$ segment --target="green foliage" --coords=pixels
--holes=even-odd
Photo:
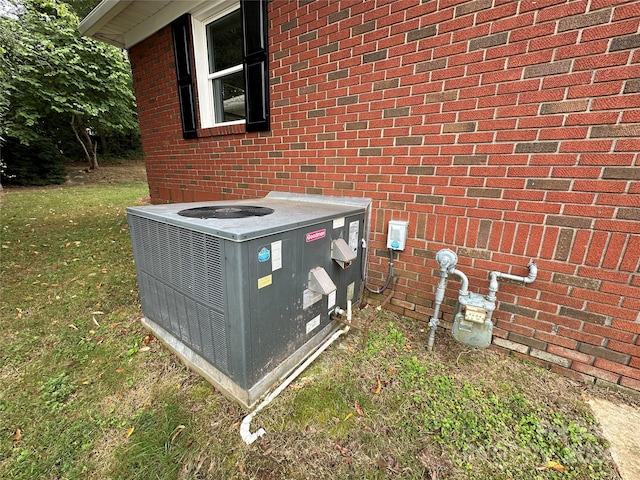
[[[68,6],[55,0],[26,0],[20,3],[15,17],[0,16],[0,43],[4,50],[0,58],[0,90],[4,93],[0,102],[0,131],[2,136],[14,138],[27,145],[45,138],[62,150],[63,145],[74,139],[82,144],[87,160],[95,148],[90,132],[102,135],[119,134],[128,135],[138,129],[129,63],[126,53],[114,47],[80,35],[78,31],[78,18]]]
[[[62,184],[66,178],[66,170],[64,164],[64,159],[56,147],[50,140],[44,137],[39,137],[27,145],[22,144],[16,139],[10,137],[3,148],[3,159],[6,163],[6,171],[0,172],[2,184],[27,185]]]
[[[66,373],[62,373],[54,377],[48,379],[43,385],[41,389],[41,396],[45,404],[50,407],[52,411],[56,412],[65,408],[67,399],[75,392],[76,386]]]
[[[181,400],[173,396],[167,396],[154,406],[145,406],[139,409],[129,420],[131,435],[126,443],[120,446],[116,454],[122,461],[117,464],[110,473],[109,478],[128,480],[141,479],[175,479],[180,466],[180,461],[186,450],[184,438],[181,432],[190,425],[191,419],[190,413]]]

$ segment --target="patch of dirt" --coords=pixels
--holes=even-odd
[[[108,164],[94,170],[89,170],[85,164],[75,164],[67,166],[67,185],[100,184],[127,183],[146,182],[146,173],[144,161],[140,160],[136,160],[118,164]]]

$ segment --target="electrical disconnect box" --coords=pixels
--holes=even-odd
[[[404,250],[406,241],[408,226],[408,222],[404,221],[390,220],[389,223],[388,229],[387,248],[395,250]]]
[[[489,302],[484,296],[470,292],[468,295],[459,296],[454,315],[454,321],[452,331],[454,339],[465,344],[476,347],[485,348],[491,344],[493,325],[491,318],[496,303]]]

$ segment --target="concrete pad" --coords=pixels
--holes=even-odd
[[[622,480],[635,480],[640,479],[640,408],[624,404],[618,404],[602,398],[585,396],[585,400],[600,423],[604,437],[610,442],[612,456],[618,467]]]

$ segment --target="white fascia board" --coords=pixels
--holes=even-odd
[[[80,23],[78,27],[81,34],[88,36],[92,36],[101,28],[132,3],[132,1],[112,0],[102,0]]]
[[[203,3],[202,0],[194,0],[192,1],[173,1],[154,15],[124,34],[124,45],[127,49],[136,44],[149,37],[182,15],[189,12],[197,6]]]

